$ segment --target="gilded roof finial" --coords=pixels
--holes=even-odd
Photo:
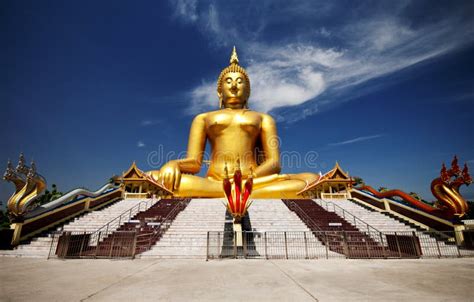
[[[234,45],[230,60],[230,64],[237,64],[238,66],[239,62],[239,61],[236,50],[236,48]]]

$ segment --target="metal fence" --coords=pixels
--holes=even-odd
[[[159,222],[149,222],[131,219],[134,215],[151,207],[152,203],[143,202],[122,214],[105,225],[95,232],[68,232],[61,231],[52,234],[52,240],[48,257],[49,258],[134,258],[136,254],[149,250],[161,237],[167,231],[177,214],[185,208],[189,202],[189,199],[178,200],[166,217],[159,219]],[[123,223],[132,222],[136,224],[134,230],[118,230]]]
[[[474,256],[474,247],[457,247],[453,236],[451,240],[437,240],[438,233],[420,232],[388,232],[378,233],[378,240],[366,239],[376,235],[368,233],[361,237],[360,232],[333,231],[327,232],[243,232],[243,246],[236,246],[235,241],[236,232],[217,232],[213,231],[206,234],[197,234],[184,244],[179,239],[176,243],[176,255],[168,254],[174,258],[188,258],[186,251],[199,250],[202,258],[211,259],[232,259],[236,258],[257,259],[320,259],[353,258],[376,259],[403,258],[433,258],[470,257]],[[139,238],[136,231],[116,231],[100,242],[91,243],[91,233],[79,232],[64,232],[55,234],[51,246],[50,257],[66,258],[126,258],[133,259],[140,250],[137,245]]]
[[[115,231],[124,223],[130,221],[133,216],[140,212],[147,210],[157,202],[154,198],[139,202],[139,203],[116,217],[104,225],[94,232],[86,232],[74,231],[76,232],[61,231],[53,233],[48,259],[57,257],[62,258],[101,258],[99,257],[111,258],[134,257],[135,253],[128,252],[128,254],[123,251],[119,252],[113,252],[113,250],[120,251],[119,245],[121,244],[125,247],[122,249],[131,249],[130,245],[136,240],[136,232],[126,231]],[[110,247],[106,246],[111,243]]]
[[[243,247],[236,246],[233,239],[237,235],[233,232],[207,232],[207,259],[232,258],[288,259],[355,258],[363,258],[370,259],[379,258],[383,259],[390,258],[430,258],[474,256],[474,250],[467,249],[457,246],[454,241],[440,241],[433,237],[436,233],[431,234],[426,232],[379,232],[360,236],[361,232],[352,232],[337,231],[333,232],[243,232]],[[376,234],[380,237],[376,240],[367,239]]]
[[[53,258],[54,257],[66,259],[77,258],[134,258],[136,246],[136,231],[115,231],[99,242],[101,236],[96,237],[95,241],[91,241],[91,236],[96,233],[76,232],[65,232],[55,233],[52,240],[49,258]]]

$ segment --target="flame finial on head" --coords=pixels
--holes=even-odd
[[[250,94],[250,81],[249,77],[247,73],[243,67],[239,65],[239,61],[236,49],[234,45],[232,52],[230,60],[230,65],[223,69],[220,74],[217,81],[217,91],[219,98],[219,108],[223,108],[222,97],[222,82],[226,74],[230,72],[237,72],[242,74],[247,84],[244,96],[243,97],[245,101],[245,108],[248,108],[247,104]]]
[[[230,64],[239,64],[239,61],[236,49],[236,48],[234,45],[232,52],[230,60]]]

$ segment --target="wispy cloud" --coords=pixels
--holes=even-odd
[[[162,121],[158,119],[145,119],[140,122],[140,125],[143,126],[143,127],[156,125],[161,123]]]
[[[140,148],[142,148],[146,146],[144,142],[142,141],[138,141],[137,143],[137,147]]]
[[[192,23],[197,21],[198,19],[197,8],[197,0],[177,0],[173,3],[175,7],[175,16],[186,22],[188,22]]]
[[[411,1],[399,1],[372,9],[367,3],[353,8],[361,14],[360,19],[349,15],[339,17],[340,23],[330,22],[334,16],[347,10],[336,2],[329,4],[317,1],[301,1],[294,3],[277,2],[278,11],[266,2],[250,2],[252,7],[244,10],[242,3],[231,4],[215,2],[178,1],[175,10],[187,12],[179,14],[181,19],[198,27],[220,53],[224,50],[223,62],[227,61],[230,46],[236,43],[244,66],[249,72],[252,88],[250,106],[255,110],[267,112],[280,108],[292,108],[296,111],[291,118],[280,116],[288,121],[295,121],[320,111],[324,106],[349,100],[359,85],[373,79],[392,73],[446,53],[474,40],[474,20],[460,17],[454,12],[433,16],[431,22],[419,22],[405,16],[411,5]],[[192,100],[191,113],[217,108],[217,97],[215,89],[215,77],[204,81],[189,92]],[[294,32],[275,36],[268,34],[275,23],[290,24]],[[239,18],[232,17],[238,10]]]
[[[472,101],[470,102],[474,101],[474,92],[470,92],[472,93],[467,93],[459,95],[449,99],[451,102],[455,102]],[[448,99],[447,97],[446,99]]]
[[[382,134],[376,134],[378,135],[364,136],[358,137],[351,139],[339,142],[327,144],[330,146],[338,146],[351,144],[360,142],[365,141],[376,139],[381,137],[385,135]]]

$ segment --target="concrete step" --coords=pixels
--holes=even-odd
[[[136,200],[124,199],[106,208],[91,212],[75,219],[62,227],[60,227],[54,231],[62,230],[74,232],[86,232],[91,233],[96,231],[112,220],[116,219],[120,215],[134,207],[143,200]],[[16,249],[9,251],[4,251],[7,253],[0,253],[0,257],[2,255],[14,257],[35,257],[46,258],[48,255],[51,248],[52,234],[49,233],[42,236],[32,239],[30,243],[19,245]],[[121,224],[125,223],[128,220],[124,220]],[[144,206],[139,210],[145,210]]]
[[[373,212],[349,200],[342,200],[333,202],[345,210],[378,230],[382,232],[394,232],[409,233],[414,232],[420,239],[420,243],[423,254],[435,254],[433,249],[437,249],[438,245],[442,251],[447,253],[447,255],[457,253],[457,248],[451,248],[442,241],[438,241],[434,238],[415,229],[395,219],[389,217],[380,212]],[[367,227],[363,225],[354,224],[360,231],[366,231]],[[372,238],[377,241],[381,241],[377,234],[371,234]],[[348,216],[346,219],[350,224],[354,222]],[[339,216],[340,214],[336,211]]]
[[[207,231],[218,231],[223,232],[226,225],[231,225],[232,220],[225,217],[225,210],[221,204],[222,200],[216,199],[212,199],[205,201],[193,199],[185,210],[178,215],[169,229],[151,250],[145,252],[139,257],[144,258],[174,258],[183,258],[199,256],[205,258],[207,245]],[[279,232],[290,231],[305,232],[309,231],[305,224],[279,200],[255,200],[249,210],[249,216],[252,229],[257,231]],[[254,242],[258,245],[256,253],[261,253],[265,251],[257,251],[264,248],[264,239],[255,235]],[[281,245],[281,242],[267,239],[267,247],[272,244]],[[287,238],[288,242],[292,242],[297,239]],[[316,244],[322,245],[316,238],[314,240]],[[213,238],[213,244],[217,244],[216,238]],[[223,243],[222,236],[219,244]]]

